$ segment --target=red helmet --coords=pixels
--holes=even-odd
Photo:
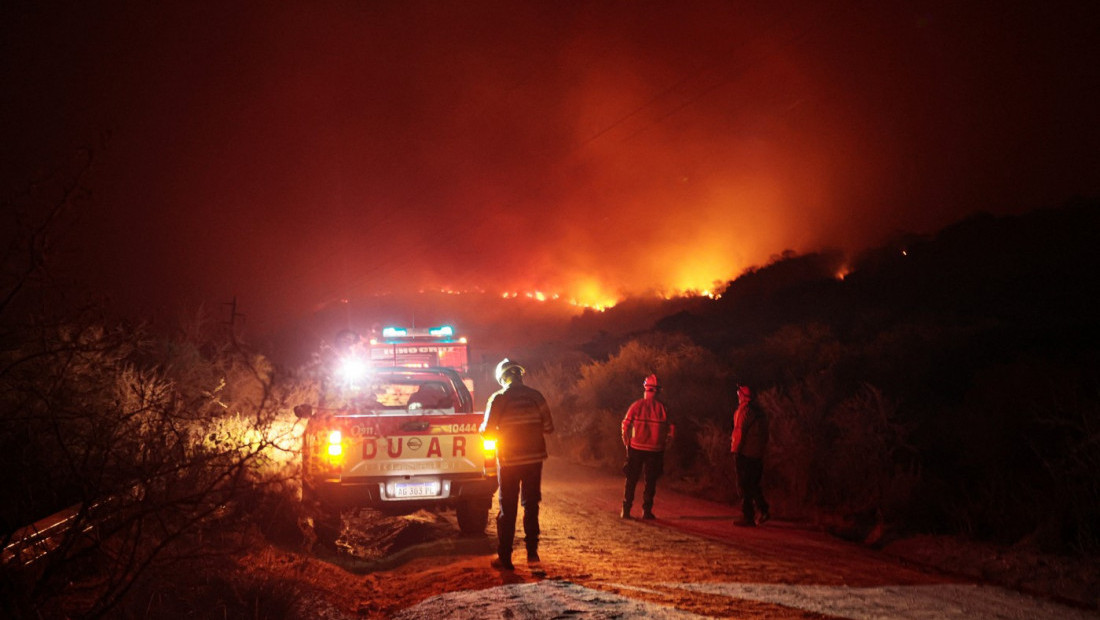
[[[646,391],[656,391],[660,386],[657,378],[655,374],[651,374],[644,379],[643,386]]]
[[[749,386],[743,385],[739,385],[737,393],[740,398],[748,399],[752,399],[752,390]]]

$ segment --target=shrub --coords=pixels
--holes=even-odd
[[[919,463],[915,449],[909,443],[910,428],[900,423],[897,416],[897,404],[886,397],[874,386],[865,384],[833,409],[829,421],[835,430],[835,443],[828,448],[832,456],[827,471],[826,494],[821,503],[846,515],[878,511],[887,519],[895,519],[906,514],[908,498],[919,477]]]
[[[791,517],[803,517],[816,514],[824,492],[825,480],[822,473],[829,467],[830,446],[834,438],[827,417],[831,396],[828,383],[818,374],[783,388],[773,388],[758,392],[757,397],[759,403],[770,418],[770,441],[765,463],[765,486],[773,492],[772,502],[776,505],[775,512]]]
[[[1093,553],[1100,548],[1100,434],[1100,401],[1097,397],[1098,378],[1088,364],[1069,364],[1023,358],[994,365],[976,374],[964,405],[957,409],[953,445],[960,446],[957,467],[965,473],[966,486],[944,482],[953,508],[952,515],[966,528],[980,536],[1013,543],[1023,540],[1043,550]]]
[[[676,426],[675,438],[666,457],[666,473],[673,476],[691,473],[700,454],[697,430],[705,421],[719,418],[729,410],[729,391],[726,387],[726,377],[714,356],[681,336],[657,334],[629,342],[605,362],[595,362],[582,366],[570,400],[562,402],[562,435],[557,442],[581,446],[581,458],[619,469],[624,451],[621,440],[621,420],[630,404],[643,396],[641,382],[649,374],[656,373],[662,385],[660,397],[665,403]]]
[[[185,555],[208,553],[217,550],[202,543],[212,532],[223,533],[250,516],[259,499],[292,493],[292,455],[297,448],[293,418],[282,404],[289,392],[264,359],[231,342],[158,341],[140,327],[73,319],[19,333],[18,346],[5,348],[0,367],[0,461],[8,471],[23,471],[23,475],[2,477],[4,539],[9,540],[15,528],[72,505],[76,516],[57,548],[41,561],[37,572],[6,571],[0,585],[14,615],[35,615],[60,594],[80,585],[82,608],[77,615],[106,613],[119,602],[147,570]],[[89,529],[96,534],[91,540],[82,533]]]
[[[709,497],[725,502],[733,502],[738,496],[737,482],[733,456],[730,451],[731,429],[711,419],[702,421],[696,433],[696,442],[699,446],[699,457],[696,463],[696,469],[701,491],[707,493]]]

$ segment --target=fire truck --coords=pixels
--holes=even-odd
[[[474,387],[469,372],[469,359],[467,338],[456,336],[453,326],[445,325],[431,328],[413,328],[389,326],[382,329],[380,337],[373,337],[366,343],[368,363],[373,367],[400,367],[415,368],[444,367],[453,369],[459,373],[469,392],[473,395]]]
[[[340,530],[340,513],[345,509],[367,507],[398,513],[424,508],[455,510],[460,530],[468,534],[484,533],[496,484],[495,445],[478,434],[484,413],[477,412],[468,387],[466,339],[455,338],[450,327],[418,331],[393,328],[383,330],[382,338],[363,342],[349,339],[337,348],[339,358],[327,373],[320,404],[300,404],[293,409],[299,418],[307,420],[302,449],[302,500],[318,512],[314,527],[320,538],[334,538]]]

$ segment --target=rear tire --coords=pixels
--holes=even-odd
[[[491,498],[477,498],[460,501],[456,506],[456,515],[460,531],[467,535],[483,535],[488,524],[488,515],[491,505]]]

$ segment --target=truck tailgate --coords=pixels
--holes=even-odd
[[[445,475],[466,474],[483,474],[485,470],[485,455],[478,430],[483,418],[480,413],[468,414],[426,415],[363,417],[347,420],[347,456],[342,473],[343,478],[437,474]]]

